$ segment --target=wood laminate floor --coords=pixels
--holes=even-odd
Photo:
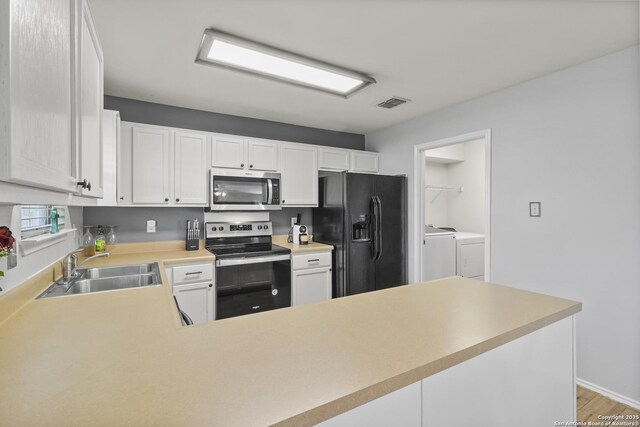
[[[618,422],[626,421],[627,422],[635,422],[635,425],[640,425],[640,419],[633,419],[633,416],[640,416],[640,411],[628,406],[610,399],[586,388],[577,386],[577,421],[582,422],[600,422],[604,421],[597,416],[612,416],[619,415],[624,416]],[[632,419],[624,419],[627,416],[631,416]]]

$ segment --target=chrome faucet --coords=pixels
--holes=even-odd
[[[76,276],[76,268],[90,260],[100,257],[106,257],[110,256],[110,252],[103,252],[87,258],[83,260],[79,263],[77,261],[77,256],[74,254],[80,250],[73,252],[66,256],[62,262],[63,269],[63,282],[71,282]]]

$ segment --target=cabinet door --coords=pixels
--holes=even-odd
[[[0,179],[63,192],[76,192],[75,144],[72,132],[72,98],[71,94],[72,72],[72,29],[74,14],[70,0],[49,0],[42,2],[16,1],[4,1],[0,7],[0,25],[1,31],[0,60],[0,110],[2,114],[2,124],[0,132]]]
[[[293,271],[292,276],[292,306],[315,302],[328,300],[332,298],[331,285],[332,278],[331,269],[327,268],[319,268],[315,269],[306,269]]]
[[[207,199],[207,180],[208,172],[206,159],[207,149],[207,136],[204,134],[176,131],[174,135],[174,195],[176,204],[193,204],[206,205]]]
[[[132,183],[133,178],[132,175],[133,132],[134,126],[133,124],[125,121],[120,123],[120,130],[117,142],[117,156],[116,169],[117,177],[116,194],[118,206],[132,206],[132,192],[133,188]]]
[[[459,244],[459,257],[458,274],[464,277],[475,277],[484,275],[484,243],[471,243],[467,244]]]
[[[120,135],[120,121],[119,112],[110,110],[103,110],[102,116],[103,130],[102,134],[103,158],[103,198],[97,200],[97,204],[101,206],[117,206],[117,193],[116,195],[117,183],[118,151]]]
[[[248,169],[255,170],[274,171],[278,171],[278,164],[279,144],[274,142],[254,139],[250,139],[248,142]]]
[[[318,206],[318,180],[317,157],[317,151],[315,147],[311,148],[301,145],[282,145],[280,149],[281,153],[281,175],[282,181],[281,186],[282,202],[283,206]]]
[[[191,318],[194,324],[199,324],[208,322],[214,320],[213,291],[213,284],[208,282],[173,286],[173,293],[177,300],[180,308],[183,311]]]
[[[132,203],[137,204],[165,204],[169,202],[170,169],[169,131],[165,129],[159,129],[147,127],[133,127],[132,134]]]
[[[318,148],[318,165],[320,170],[345,171],[349,170],[350,160],[350,152],[346,150]]]
[[[362,151],[352,151],[350,154],[350,171],[354,172],[371,173],[379,173],[379,153],[366,152]]]
[[[211,163],[213,167],[230,168],[235,168],[240,169],[244,168],[246,163],[245,158],[246,142],[245,138],[228,135],[212,135],[212,156]]]
[[[78,181],[86,180],[90,185],[86,188],[79,187],[80,192],[83,196],[99,198],[103,197],[103,151],[102,130],[103,92],[103,54],[97,36],[86,0],[81,1],[78,49],[78,78],[77,84],[79,95],[77,102],[78,107],[77,116],[79,122],[78,133],[79,157]]]

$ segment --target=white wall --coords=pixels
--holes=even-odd
[[[18,266],[5,272],[5,276],[0,281],[0,286],[3,290],[0,294],[0,296],[10,289],[15,287],[44,268],[61,258],[79,246],[77,237],[72,233],[67,235],[63,240],[27,256],[23,256],[22,251],[18,249]],[[0,205],[0,226],[5,225],[10,227],[16,240],[19,240],[20,232],[19,209],[19,205]],[[71,207],[69,210],[69,218],[67,218],[67,224],[75,224],[81,232],[82,228],[82,207]]]
[[[425,224],[429,224],[437,226],[450,226],[449,217],[449,198],[454,194],[449,192],[444,192],[440,193],[436,190],[431,190],[425,189]],[[426,185],[434,185],[438,186],[449,185],[449,169],[447,164],[439,163],[427,160],[425,161],[425,181]],[[414,230],[411,226],[410,230]]]
[[[463,144],[465,156],[464,162],[449,164],[449,178],[452,186],[464,185],[463,193],[453,193],[452,197],[448,197],[450,222],[457,230],[484,234],[485,230],[486,209],[485,204],[486,199],[485,194],[485,145],[484,140],[468,141]]]
[[[405,123],[366,135],[366,149],[381,152],[382,174],[405,173],[413,184],[413,147],[418,144],[488,128],[492,129],[492,152],[491,257],[492,281],[583,302],[583,312],[577,316],[577,371],[580,378],[640,403],[640,226],[640,125],[639,50],[635,47],[417,118]],[[542,201],[542,218],[528,217],[528,201]],[[413,274],[413,236],[410,232],[410,273]],[[409,219],[413,225],[413,194],[409,191]]]

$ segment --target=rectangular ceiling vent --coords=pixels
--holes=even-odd
[[[406,99],[398,97],[392,97],[378,104],[377,105],[382,108],[390,109],[399,106],[411,100],[407,99]]]

